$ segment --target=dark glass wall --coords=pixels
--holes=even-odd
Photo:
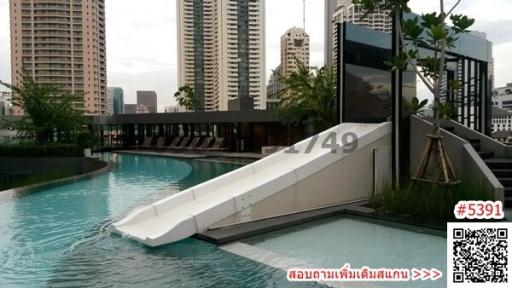
[[[391,46],[391,35],[363,28],[353,24],[345,23],[343,35],[345,35],[344,40],[338,43],[342,43],[342,53],[343,65],[341,65],[341,71],[343,87],[341,95],[342,103],[342,110],[341,114],[342,122],[377,123],[383,122],[391,120],[392,113],[391,84],[391,72],[388,64],[391,60],[392,47]]]

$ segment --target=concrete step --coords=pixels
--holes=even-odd
[[[478,153],[482,159],[490,159],[494,157],[494,152],[490,151],[482,151],[478,152]]]
[[[491,158],[490,159],[486,159],[484,160],[485,162],[491,170],[496,169],[512,169],[512,159],[511,159]]]
[[[474,144],[479,144],[477,145],[481,144],[481,143],[480,139],[465,139],[473,145]]]
[[[505,187],[504,191],[505,193],[505,197],[512,197],[512,187]]]
[[[478,152],[481,151],[481,144],[479,143],[470,143],[474,149]]]
[[[506,188],[508,187],[512,187],[512,178],[502,178],[498,177],[498,179],[502,185]]]
[[[448,127],[443,127],[441,128],[453,134],[455,134],[455,127],[451,127],[447,126]]]
[[[512,178],[512,169],[491,169],[491,170],[496,177],[499,178]]]

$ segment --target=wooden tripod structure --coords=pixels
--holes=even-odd
[[[446,186],[455,185],[461,183],[456,178],[455,172],[452,164],[447,154],[443,144],[441,136],[429,134],[427,135],[428,139],[427,145],[426,145],[418,167],[415,174],[412,178],[413,184],[417,182],[425,182],[443,185]],[[427,169],[431,158],[437,161],[438,166],[442,172],[440,176],[434,173],[431,177],[427,175]]]

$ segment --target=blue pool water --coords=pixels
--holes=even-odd
[[[295,259],[306,266],[300,268],[334,268],[343,267],[345,263],[349,263],[353,268],[360,268],[365,266],[373,268],[397,268],[401,269],[424,268],[428,269],[435,268],[446,274],[446,238],[411,230],[402,229],[392,226],[377,224],[366,218],[352,218],[343,216],[325,219],[244,240],[249,244],[284,257]],[[438,288],[446,286],[446,277],[436,281],[422,281],[402,283],[387,283],[352,285],[345,285],[349,287],[427,287]]]
[[[107,225],[122,217],[137,206],[153,202],[197,184],[240,167],[236,164],[129,155],[106,154],[102,156],[111,160],[114,168],[111,172],[94,178],[17,197],[0,196],[0,287],[223,287],[288,287],[284,272],[223,251],[213,245],[194,239],[189,239],[157,249],[148,248],[110,233]],[[305,284],[298,287],[310,287],[316,284]]]

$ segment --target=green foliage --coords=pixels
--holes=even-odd
[[[281,76],[280,80],[286,87],[281,94],[281,104],[278,113],[283,120],[292,125],[302,124],[305,121],[312,121],[316,133],[327,129],[336,124],[336,105],[337,101],[336,96],[336,79],[334,71],[331,67],[325,67],[320,68],[314,67],[307,67],[298,60],[298,70],[292,73],[287,77]]]
[[[396,32],[400,35],[402,42],[400,55],[393,58],[390,64],[393,70],[405,70],[409,67],[413,67],[416,73],[438,101],[434,101],[435,121],[435,127],[439,127],[437,111],[446,110],[445,117],[453,118],[453,111],[448,111],[453,105],[445,103],[448,106],[444,108],[438,106],[441,101],[439,100],[443,92],[452,92],[457,89],[457,85],[447,86],[452,91],[443,91],[442,83],[440,74],[445,68],[446,50],[454,46],[459,34],[467,32],[470,27],[474,24],[475,20],[463,15],[452,13],[460,2],[458,0],[455,5],[448,10],[443,8],[440,13],[436,12],[423,14],[420,20],[419,16],[412,19],[403,20],[400,18],[403,12],[409,13],[410,9],[408,6],[410,0],[355,0],[355,4],[361,4],[367,14],[378,10],[383,11],[389,11],[391,17],[397,21],[401,21],[401,25],[398,25]],[[432,56],[420,54],[420,47],[424,47],[434,52]],[[447,20],[451,21],[452,27],[450,27],[446,24]],[[442,7],[445,7],[444,2],[446,1],[441,0]],[[417,69],[415,65],[419,65],[422,69]]]
[[[443,119],[451,120],[455,119],[458,115],[457,110],[453,102],[447,101],[448,102],[441,103],[439,107],[440,118]]]
[[[9,145],[0,145],[0,156],[21,157],[82,157],[84,152],[83,151],[84,146],[73,144],[74,145],[62,144],[36,145],[37,144],[11,144]]]
[[[440,224],[444,224],[455,220],[453,211],[456,204],[460,201],[466,200],[467,201],[474,200],[491,201],[495,200],[493,195],[486,186],[478,183],[472,183],[469,179],[458,185],[449,188],[442,186],[434,185],[423,183],[416,184],[415,188],[409,191],[410,183],[406,183],[400,188],[393,189],[387,186],[382,192],[371,197],[370,204],[376,210],[400,216],[406,216],[422,220],[426,220]]]
[[[462,33],[467,32],[470,27],[475,23],[475,20],[463,15],[457,14],[456,16],[455,14],[450,16],[453,25],[453,29],[458,33]]]
[[[198,98],[196,96],[194,91],[190,86],[186,85],[181,87],[180,87],[176,93],[175,92],[174,96],[176,100],[179,105],[184,107],[188,110],[194,111],[199,109],[200,107],[200,102]]]
[[[26,138],[35,139],[37,144],[47,144],[55,141],[55,135],[68,141],[80,130],[85,122],[82,110],[75,109],[75,105],[83,100],[79,97],[62,92],[55,85],[37,83],[32,78],[25,75],[21,86],[17,87],[0,81],[0,84],[9,88],[15,93],[12,99],[13,105],[21,107],[24,111],[24,115],[20,120],[13,123],[14,128],[20,132],[21,136]]]
[[[416,97],[414,97],[409,105],[409,109],[411,114],[416,115],[423,115],[423,112],[425,108],[428,103],[428,100],[426,99],[420,102],[418,98]]]

